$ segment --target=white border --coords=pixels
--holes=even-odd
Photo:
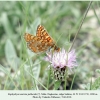
[[[19,99],[24,100],[49,100],[47,99],[51,100],[49,99],[58,100],[100,100],[100,92],[99,90],[93,91],[95,90],[86,90],[88,91],[84,90],[79,91],[81,90],[79,90],[75,91],[77,90],[72,90],[68,91],[70,90],[66,91],[68,90],[62,91],[64,90],[58,90],[60,91],[54,90],[50,91],[49,89],[49,91],[45,90],[38,90],[40,91],[32,90],[7,90],[3,91],[4,90],[0,91],[0,100],[21,100]],[[49,98],[44,98],[44,97],[48,97]],[[59,97],[61,98],[58,98]]]

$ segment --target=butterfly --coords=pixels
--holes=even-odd
[[[27,43],[28,48],[32,51],[36,53],[43,52],[51,48],[54,48],[54,50],[59,51],[60,49],[61,48],[57,47],[54,41],[50,36],[46,30],[42,25],[38,25],[36,33],[36,36],[33,35],[28,33],[25,33],[24,38]]]

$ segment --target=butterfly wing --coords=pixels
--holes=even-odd
[[[36,53],[39,52],[37,47],[38,41],[37,42],[37,37],[31,34],[27,33],[25,33],[24,38],[26,40],[28,48],[32,51]]]
[[[41,38],[28,33],[25,33],[24,38],[26,40],[28,48],[32,51],[36,53],[46,51],[49,47],[50,46],[46,44],[46,40],[45,43],[42,38],[41,40]]]
[[[41,25],[38,25],[37,30],[36,36],[41,38],[42,43],[46,45],[43,45],[47,47],[48,46],[49,47],[53,47],[55,45],[54,41],[49,35],[45,28]]]
[[[26,40],[28,48],[32,51],[36,53],[41,52],[43,52],[50,48],[54,47],[55,50],[59,49],[57,48],[59,47],[55,46],[55,44],[53,40],[49,35],[46,30],[42,25],[39,25],[37,28],[37,32],[35,37],[34,35],[27,33],[25,33],[24,38]]]
[[[38,25],[37,30],[36,36],[41,38],[42,42],[46,45],[44,45],[45,48],[45,46],[49,48],[51,47],[52,48],[53,46],[54,50],[59,51],[60,51],[60,48],[56,46],[55,42],[54,41],[50,36],[46,30],[42,25]]]

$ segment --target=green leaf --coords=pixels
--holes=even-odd
[[[38,79],[40,74],[40,70],[41,66],[39,60],[36,60],[33,66],[33,69],[32,69],[35,79]]]
[[[40,73],[41,66],[39,60],[36,60],[33,65],[33,62],[30,60],[30,64],[29,65],[27,65],[25,63],[24,68],[25,68],[26,72],[28,71],[28,73],[31,73],[32,75],[35,79],[38,80]],[[31,70],[31,71],[30,70]],[[26,74],[27,74],[27,73]],[[29,75],[29,74],[28,74]]]
[[[60,87],[61,83],[61,81],[56,81],[54,84],[54,89],[56,90]]]
[[[5,30],[6,34],[10,37],[12,37],[14,32],[13,32],[11,27],[10,22],[9,20],[6,12],[3,12],[1,16],[1,22]]]
[[[6,42],[5,47],[5,53],[6,59],[10,66],[11,66],[15,71],[18,65],[18,60],[17,55],[15,51],[15,49],[11,41],[11,40],[8,39]]]
[[[41,18],[39,17],[35,19],[32,26],[36,29],[37,29],[37,27],[41,22]],[[35,29],[35,31],[36,31],[36,30]]]
[[[37,89],[38,91],[38,84],[39,84],[37,80],[38,80],[40,73],[41,66],[39,60],[35,60],[37,61],[33,64],[32,63],[29,65],[24,64],[26,65],[24,65],[25,71],[28,73],[26,73],[28,77],[29,75],[33,78],[30,80],[33,80],[33,85],[34,85],[33,89]]]
[[[0,71],[1,71],[8,75],[9,77],[10,70],[8,70],[0,64]]]
[[[31,27],[29,29],[30,33],[34,33],[32,34],[36,35],[37,26],[41,23],[41,18],[37,17],[39,18],[36,18],[32,24],[30,25]]]
[[[92,83],[91,90],[96,90],[100,88],[100,77],[98,78],[97,78],[93,84]]]
[[[96,69],[96,72],[100,74],[100,69]]]

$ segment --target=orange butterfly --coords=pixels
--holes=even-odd
[[[33,35],[28,33],[25,33],[24,38],[27,43],[29,49],[36,53],[43,52],[49,49],[50,48],[54,48],[54,50],[59,51],[60,49],[61,48],[57,47],[54,41],[49,35],[46,30],[42,25],[38,25],[37,29],[36,36]]]

